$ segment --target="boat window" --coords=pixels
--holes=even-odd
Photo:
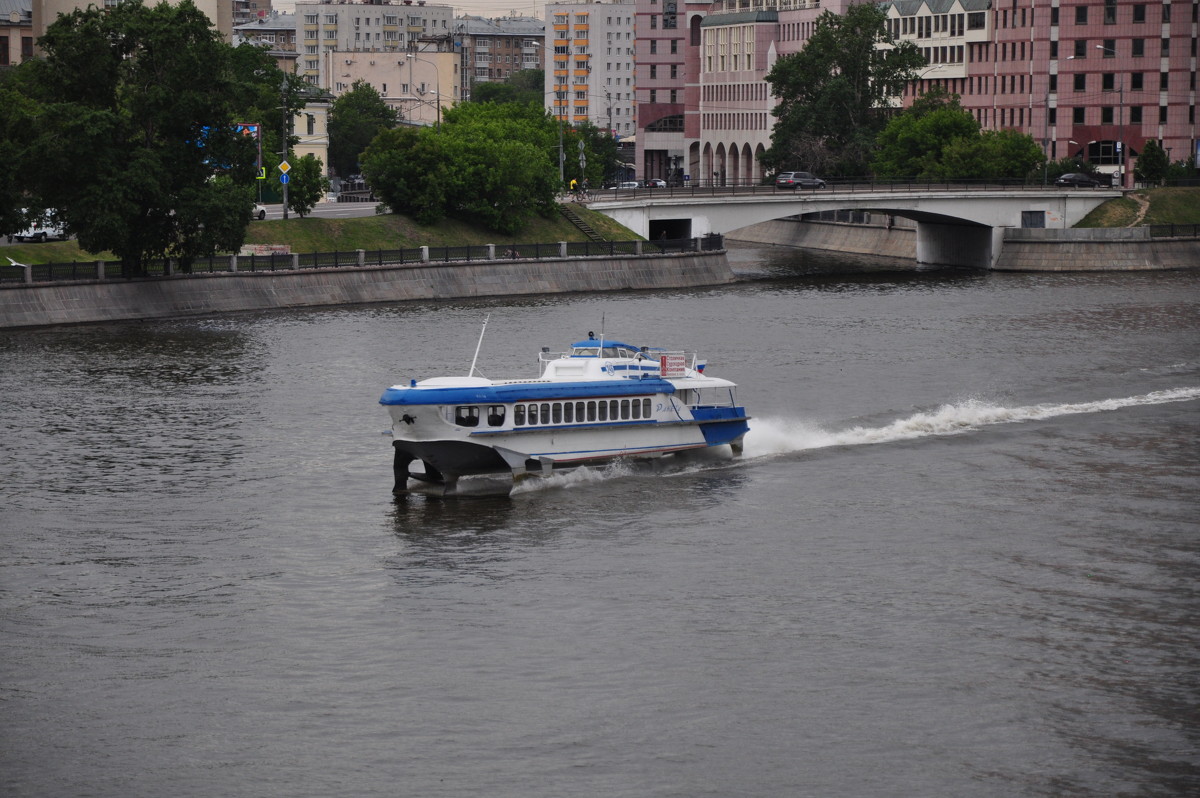
[[[565,423],[573,423],[574,419],[574,413],[573,415],[574,403],[568,402],[563,405],[563,419]]]
[[[585,404],[582,402],[577,402],[575,406],[575,416],[577,422],[583,422],[585,419]]]
[[[505,423],[506,408],[502,405],[493,405],[488,407],[488,415],[487,417],[488,425],[494,427],[501,426]]]
[[[610,357],[614,358],[619,356],[618,351],[616,347],[604,347],[602,351],[602,357]]]
[[[587,404],[587,421],[593,421],[597,420],[596,402],[590,400]]]
[[[609,402],[610,410],[610,420],[617,420],[620,418],[619,413],[619,400],[612,400]]]
[[[620,406],[621,414],[621,418],[626,420],[631,417],[630,400],[626,399],[621,401]]]
[[[561,403],[554,403],[552,407],[552,415],[553,423],[560,424],[563,420],[563,408]]]
[[[642,413],[644,418],[651,418],[651,400],[648,398],[644,398],[642,401]]]
[[[547,402],[541,405],[541,424],[547,424],[551,423],[550,406]]]
[[[460,426],[471,427],[478,426],[479,422],[480,412],[478,406],[457,406],[455,409],[455,423]]]
[[[576,356],[596,356],[599,350],[596,348],[591,348],[582,347],[574,349],[573,354]]]
[[[514,417],[513,422],[515,426],[522,426],[526,424],[525,406],[521,404],[518,404],[513,407]]]
[[[607,421],[608,417],[608,404],[605,400],[598,402],[598,421]]]
[[[532,425],[536,425],[539,423],[538,418],[538,406],[535,404],[531,404],[527,406],[528,424]]]
[[[632,419],[641,419],[641,400],[636,399],[632,401]]]

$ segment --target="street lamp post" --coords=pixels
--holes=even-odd
[[[1118,173],[1121,188],[1125,188],[1126,158],[1126,148],[1124,143],[1123,84],[1123,74],[1118,73],[1118,90],[1119,94],[1118,115],[1118,123],[1119,129],[1117,147],[1119,152]],[[1102,45],[1096,45],[1096,48],[1111,54],[1116,57],[1116,50]]]
[[[410,83],[414,82],[413,73],[412,61],[421,61],[433,67],[435,72],[436,129],[440,131],[441,106],[440,93],[440,72],[435,62],[420,58],[411,53],[405,53],[406,60],[409,60],[410,72]]]

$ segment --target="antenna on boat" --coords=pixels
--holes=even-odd
[[[599,342],[599,353],[603,352],[604,345],[605,331],[605,322],[606,314],[602,312],[602,317],[601,332]]]
[[[476,368],[476,364],[478,356],[486,330],[487,323],[490,318],[490,314],[487,314],[483,323],[479,340],[474,355],[468,377],[473,376]]]

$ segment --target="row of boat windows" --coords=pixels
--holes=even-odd
[[[647,419],[651,417],[651,398],[515,404],[512,409],[514,426],[535,426],[539,425]],[[504,426],[506,415],[506,405],[493,405],[482,408],[478,406],[456,406],[454,413],[455,425],[466,427],[478,427],[482,419],[486,419],[487,426],[495,427]]]

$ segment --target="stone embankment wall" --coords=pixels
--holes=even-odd
[[[1090,229],[1072,228],[1068,229],[1010,229],[1006,231],[999,257],[993,269],[999,271],[1116,271],[1200,269],[1200,238],[1150,238],[1147,228]],[[756,225],[726,235],[726,239],[750,243],[760,243],[854,254],[864,254],[910,260],[916,268],[916,234],[911,222],[899,219],[890,229],[873,215],[869,224],[854,224],[800,221],[795,219],[781,219]]]
[[[201,315],[287,308],[511,295],[676,288],[726,284],[736,280],[723,251],[607,257],[493,261],[288,271],[219,273],[125,281],[116,280],[5,286],[0,289],[0,328],[74,324]]]
[[[1166,238],[1150,238],[1148,228],[1072,229],[1065,230],[1043,229],[1013,229],[1007,231],[999,259],[992,269],[1000,271],[1123,271],[1189,269],[1200,268],[1200,239]]]

